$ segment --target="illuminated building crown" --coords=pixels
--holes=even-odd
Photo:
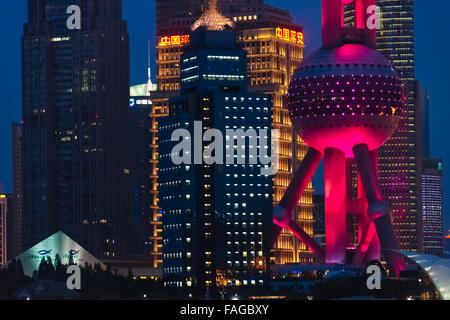
[[[225,30],[226,26],[233,28],[235,27],[232,21],[224,16],[218,11],[217,6],[217,0],[210,0],[208,9],[204,12],[200,18],[192,25],[192,32],[200,27],[205,27],[209,30],[214,31],[218,31]]]

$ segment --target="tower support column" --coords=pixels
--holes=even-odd
[[[358,215],[359,244],[354,256],[353,263],[357,265],[364,263],[368,263],[373,260],[380,260],[380,245],[373,221],[370,220],[367,214],[368,210],[368,204],[363,185],[359,173],[358,174],[358,199],[362,199],[364,202],[364,210]],[[374,166],[377,179],[378,177],[378,150],[372,150],[370,153]]]
[[[369,247],[367,251],[366,256],[364,261],[368,263],[369,262],[373,260],[380,260],[380,244],[378,236],[375,231],[375,233]],[[370,152],[371,156],[375,169],[377,179],[377,181],[379,176],[378,163],[378,150],[374,150]],[[361,184],[357,187],[363,190],[363,187],[361,182],[359,178],[359,183]],[[364,213],[367,218],[367,211]],[[372,224],[371,228],[375,228],[373,224]]]
[[[283,228],[287,228],[300,240],[322,261],[324,256],[323,249],[298,225],[296,221],[292,220],[293,211],[297,205],[303,193],[311,179],[323,156],[320,152],[313,148],[310,148],[305,157],[296,171],[294,176],[290,184],[278,206],[275,206],[273,210],[273,225],[272,230],[269,236],[270,240],[270,246],[272,247],[278,238]]]
[[[391,221],[390,213],[390,209],[384,201],[378,184],[376,171],[373,159],[366,144],[361,144],[354,147],[353,150],[355,158],[368,203],[368,216],[369,220],[373,221],[380,241],[380,246],[383,254],[390,268],[397,277],[402,269],[404,271],[404,264],[402,258],[395,250],[399,250],[399,246],[396,239]]]
[[[332,264],[344,264],[346,259],[347,232],[346,203],[346,164],[345,153],[339,149],[331,148],[325,149],[325,219],[326,241],[326,262]]]

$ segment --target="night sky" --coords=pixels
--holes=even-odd
[[[450,105],[447,100],[450,89],[450,29],[448,17],[450,12],[450,0],[435,0],[431,1],[415,0],[416,78],[429,92],[431,100],[430,106],[431,148],[432,156],[444,158],[444,195],[445,209],[447,213],[450,203],[450,169],[446,167],[450,160],[450,124]],[[27,0],[10,1],[0,1],[0,26],[2,31],[0,45],[2,71],[0,81],[0,190],[3,183],[3,192],[10,192],[12,188],[11,149],[11,121],[21,121],[21,39],[23,24],[27,18]],[[153,48],[155,44],[155,0],[124,0],[124,17],[128,22],[128,29],[131,39],[130,47],[131,55],[131,84],[145,83],[147,79],[147,48],[149,38]],[[321,45],[320,28],[321,0],[266,0],[267,3],[290,11],[295,22],[304,26],[306,48],[305,55]],[[450,214],[446,214],[446,230],[450,228]],[[321,189],[323,184],[318,176],[316,184],[317,189]],[[156,51],[152,50],[152,61]]]

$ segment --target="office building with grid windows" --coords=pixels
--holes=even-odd
[[[293,132],[286,105],[286,98],[290,81],[294,71],[302,60],[305,41],[302,26],[295,24],[288,11],[279,9],[269,5],[260,0],[241,1],[219,0],[218,5],[222,14],[233,22],[237,33],[237,41],[247,53],[247,83],[249,92],[269,94],[272,98],[273,128],[280,130],[280,143],[279,172],[273,179],[273,204],[278,203],[288,186],[294,171],[306,155],[307,147],[300,137]],[[191,25],[208,5],[204,3],[196,4],[187,1],[184,5],[190,5],[184,14],[174,15],[172,19],[165,21],[161,20],[161,27],[157,27],[157,77],[158,91],[151,96],[155,106],[168,113],[168,100],[180,91],[180,57],[190,42]],[[272,251],[272,263],[280,264],[289,263],[309,263],[314,261],[310,252],[306,246],[294,237],[290,231],[286,229],[282,233]],[[294,218],[309,235],[313,235],[314,215],[313,194],[314,190],[310,182],[294,213]],[[170,1],[157,6],[157,14],[163,15]]]
[[[257,134],[266,129],[266,138],[270,140],[271,118],[271,96],[248,92],[246,80],[246,52],[236,47],[236,33],[232,31],[211,31],[201,27],[192,34],[190,47],[181,57],[181,77],[182,95],[169,99],[170,115],[159,121],[159,169],[160,205],[162,209],[163,231],[163,265],[165,286],[190,290],[218,289],[222,286],[249,286],[260,287],[267,283],[265,276],[269,256],[264,237],[265,229],[271,226],[272,204],[272,176],[261,174],[262,164],[252,164],[253,150],[261,152],[261,147],[250,144],[252,134],[247,130],[254,130]],[[194,157],[199,153],[193,145],[191,163],[174,164],[172,157],[174,148],[180,142],[170,139],[176,129],[184,129],[191,133],[189,140],[201,139],[207,129],[217,129],[223,133],[223,154],[232,159],[234,164],[227,164],[224,157],[222,163],[209,164],[202,159],[200,164],[195,164]],[[231,155],[226,142],[240,138],[248,141],[243,154],[231,147]],[[238,157],[247,157],[243,165],[237,162]],[[233,130],[237,136],[226,134],[227,130]]]

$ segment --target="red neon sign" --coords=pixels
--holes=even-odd
[[[281,28],[279,27],[277,28],[276,29],[276,37],[277,37],[286,41],[287,41],[295,43],[304,44],[304,34],[301,32],[299,32],[285,28]]]
[[[188,35],[176,35],[172,36],[165,36],[160,38],[159,46],[160,45],[164,46],[177,45],[185,45],[189,43],[190,41],[190,36]]]

